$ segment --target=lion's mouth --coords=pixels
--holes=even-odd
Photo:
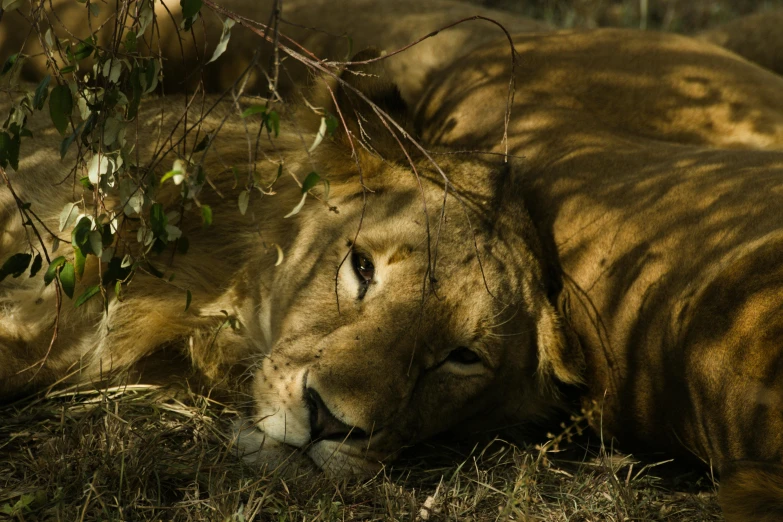
[[[234,430],[237,454],[247,463],[258,466],[277,467],[302,466],[301,457],[306,457],[313,464],[331,474],[341,476],[366,477],[377,473],[382,467],[384,461],[390,460],[391,454],[373,448],[377,435],[357,434],[323,437],[300,447],[280,441],[259,429],[257,425],[245,421],[235,421]]]
[[[383,462],[389,459],[389,455],[375,450],[369,449],[367,444],[360,445],[346,441],[337,441],[328,439],[312,442],[307,449],[306,453],[318,467],[334,475],[363,477],[375,474],[383,467]]]

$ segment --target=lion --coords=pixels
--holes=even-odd
[[[348,126],[312,149],[318,126],[306,110],[281,115],[279,136],[263,140],[257,162],[247,159],[259,129],[237,115],[256,99],[206,98],[204,104],[173,95],[141,104],[137,130],[128,126],[126,141],[135,144],[134,184],[157,187],[141,210],[128,216],[129,198],[113,194],[109,177],[99,181],[109,195],[99,210],[88,204],[93,193],[76,182],[87,169],[74,161],[74,149],[59,161],[60,136],[40,113],[31,114],[18,168],[4,171],[11,188],[0,191],[0,262],[17,253],[60,255],[77,264],[68,242],[73,224],[60,231],[61,208],[79,202],[79,213],[117,232],[111,245],[116,259],[129,255],[138,268],[116,294],[110,285],[79,306],[59,291],[66,286],[23,274],[0,281],[0,396],[6,398],[59,383],[90,385],[119,374],[162,349],[184,354],[201,373],[218,382],[230,374],[251,375],[255,410],[252,418],[270,452],[279,446],[302,448],[319,466],[334,473],[369,473],[406,445],[474,421],[486,426],[489,414],[500,425],[513,418],[542,419],[559,401],[548,381],[578,382],[580,358],[571,352],[558,314],[547,298],[541,249],[521,202],[513,161],[439,157],[436,168],[424,155],[402,152],[403,133],[388,134],[385,125],[352,89],[336,88],[337,107],[321,104],[332,95],[313,93],[307,104],[341,114]],[[345,79],[386,112],[403,121],[405,106],[396,87],[377,78],[377,66],[370,65]],[[172,244],[143,253],[154,207],[165,213],[191,245],[184,255]],[[73,297],[105,279],[112,263],[89,256]],[[263,191],[252,189],[244,216],[236,203],[249,167]],[[182,206],[177,196],[201,171],[206,178],[196,200]],[[214,133],[206,151],[191,153],[200,140],[193,128],[203,114],[200,128]],[[192,167],[178,167],[181,186],[164,177],[176,162],[192,156]],[[212,208],[213,224],[205,229],[197,203]],[[330,183],[305,187],[314,171]],[[25,226],[21,205],[37,217]],[[189,127],[181,116],[189,102]],[[54,238],[60,238],[59,250],[52,254]]]
[[[591,424],[607,441],[614,436],[624,449],[663,452],[705,462],[721,475],[720,500],[727,520],[780,520],[783,515],[783,336],[783,216],[780,211],[783,175],[783,79],[719,47],[680,36],[610,29],[516,36],[516,87],[504,141],[511,59],[509,45],[505,41],[479,49],[434,79],[416,111],[415,129],[429,147],[493,151],[522,157],[524,168],[515,171],[522,186],[523,201],[539,234],[554,289],[552,297],[566,324],[579,340],[579,352],[584,359],[582,406],[593,413]]]
[[[91,2],[97,9],[86,24],[88,6],[73,0],[25,0],[21,8],[4,15],[4,22],[0,27],[0,63],[21,50],[27,57],[22,65],[22,80],[37,82],[52,71],[42,47],[48,27],[54,35],[75,45],[95,33],[97,47],[110,48],[124,41],[134,21],[145,12],[154,17],[154,27],[138,38],[138,46],[146,54],[162,57],[162,81],[164,93],[192,92],[201,84],[208,93],[224,92],[236,84],[244,84],[245,93],[267,95],[273,79],[268,72],[274,61],[273,46],[264,40],[264,25],[256,32],[239,24],[232,27],[225,54],[208,64],[221,38],[224,15],[204,4],[191,31],[184,29],[180,0],[125,0],[121,2]],[[460,20],[480,16],[491,19],[513,33],[535,32],[550,29],[544,22],[455,0],[400,0],[392,3],[373,0],[355,0],[336,2],[329,0],[286,0],[282,5],[279,42],[298,51],[317,50],[319,59],[345,62],[356,51],[383,43],[381,51],[392,52]],[[456,26],[388,60],[386,64],[408,104],[418,99],[430,73],[449,64],[480,45],[503,37],[503,28],[484,20],[474,20]],[[277,78],[277,94],[288,97],[311,76],[309,69],[282,52],[277,57],[282,69]],[[223,0],[216,3],[230,12],[263,24],[269,23],[276,4],[275,0]],[[61,68],[68,65],[63,53],[51,52],[51,58]],[[80,68],[89,70],[93,63],[88,59],[80,63]]]
[[[251,198],[246,217],[237,216],[233,164],[248,168],[247,132],[241,123],[227,118],[202,163],[213,186],[201,198],[221,219],[205,231],[191,213],[180,228],[195,244],[186,256],[167,252],[150,262],[176,274],[175,287],[157,279],[153,270],[137,272],[120,301],[109,294],[74,310],[64,303],[58,342],[49,350],[57,291],[34,278],[3,281],[0,356],[9,363],[0,376],[3,394],[58,381],[89,382],[126,368],[158,349],[180,349],[203,373],[218,379],[234,366],[250,366],[256,409],[252,419],[264,444],[300,447],[321,467],[336,473],[367,473],[401,448],[443,431],[533,421],[569,405],[562,399],[576,389],[594,415],[593,428],[631,448],[660,449],[708,461],[722,474],[721,500],[729,520],[777,519],[782,509],[779,359],[776,349],[778,212],[781,131],[780,78],[720,48],[683,37],[618,30],[601,30],[516,36],[516,90],[505,143],[504,119],[511,60],[507,42],[478,48],[441,73],[431,72],[411,130],[391,134],[352,89],[338,91],[350,131],[315,148],[311,158],[300,145],[314,141],[315,125],[302,138],[289,126],[266,153],[277,160],[252,162],[277,195]],[[40,122],[33,127],[37,152],[19,165],[36,176],[9,174],[11,183],[54,231],[61,205],[74,200],[73,188],[31,181],[63,179],[70,169],[54,168],[59,137]],[[381,72],[371,66],[345,78],[386,111],[402,119],[407,112],[400,89],[375,78]],[[420,154],[400,148],[412,131],[434,148],[491,150],[508,161],[450,155],[436,156],[449,182]],[[171,98],[153,104],[140,115],[141,136],[182,136],[177,117],[161,111],[184,98]],[[2,253],[24,250],[28,244],[12,195],[3,192]],[[331,182],[329,194],[320,186],[304,192],[319,198],[288,219],[284,215],[302,199],[302,182],[310,172],[322,172]],[[168,150],[162,161],[147,159],[148,175],[158,178],[186,151]],[[205,118],[215,128],[236,109],[222,101]],[[156,158],[159,145],[141,140],[139,157]],[[170,207],[176,191],[164,184],[157,201]],[[98,279],[100,264],[86,267],[82,287]],[[130,224],[122,237],[131,245],[138,232]],[[193,304],[183,308],[184,289],[192,290]],[[290,175],[276,180],[281,161]]]
[[[711,29],[700,32],[696,37],[728,49],[751,61],[779,74],[783,74],[783,57],[780,52],[783,42],[780,29],[783,25],[783,9],[774,9],[762,11],[741,17]]]

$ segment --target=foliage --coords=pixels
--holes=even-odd
[[[120,0],[110,42],[99,46],[99,29],[84,40],[57,37],[45,18],[42,1],[32,0],[30,18],[38,17],[41,42],[50,72],[33,88],[17,81],[19,71],[27,57],[20,52],[8,58],[1,69],[4,89],[16,99],[0,129],[0,165],[7,189],[14,190],[4,169],[19,170],[20,155],[25,153],[26,140],[33,135],[26,125],[35,111],[47,112],[53,126],[63,137],[58,153],[71,166],[71,181],[80,183],[93,198],[76,198],[61,210],[59,232],[70,231],[70,253],[53,257],[61,244],[55,231],[53,244],[46,244],[38,230],[46,226],[38,220],[30,202],[16,198],[28,235],[28,251],[15,253],[3,260],[0,278],[19,277],[29,270],[29,277],[37,276],[45,258],[48,265],[43,275],[45,285],[55,282],[70,299],[90,257],[98,258],[103,267],[100,282],[85,289],[74,301],[74,306],[80,306],[100,293],[107,304],[111,290],[118,296],[140,268],[157,274],[148,257],[149,252],[160,253],[173,244],[178,256],[187,252],[188,238],[183,236],[181,226],[183,211],[195,206],[200,208],[204,226],[209,226],[213,219],[211,207],[199,203],[198,195],[207,179],[196,154],[207,151],[212,136],[207,132],[191,151],[178,158],[169,172],[157,180],[134,154],[136,143],[126,138],[126,131],[134,125],[144,98],[155,93],[163,73],[161,58],[148,52],[157,27],[154,0]],[[177,210],[166,210],[158,199],[160,184],[170,180],[181,188]],[[181,0],[183,15],[181,31],[189,31],[200,15],[202,0]],[[220,40],[210,60],[218,60],[228,46],[234,21],[226,18]],[[263,106],[264,126],[277,137],[279,132],[279,114]],[[99,4],[84,3],[84,18],[98,15]],[[128,244],[122,232],[127,229],[136,229],[136,246]],[[244,191],[239,200],[240,210],[244,213],[249,202],[249,191]],[[25,7],[21,1],[10,4],[5,0],[3,7],[8,11]],[[111,200],[121,201],[119,209],[106,204]],[[190,306],[191,294],[188,290],[182,297]]]
[[[202,164],[218,129],[202,129],[199,122],[188,126],[187,134],[195,137],[189,150],[178,150],[170,170],[158,179],[153,175],[147,158],[138,158],[132,131],[145,98],[158,93],[164,71],[164,59],[150,51],[158,26],[154,0],[120,0],[109,22],[84,39],[58,37],[44,14],[44,0],[31,0],[30,17],[35,21],[49,72],[34,88],[16,80],[27,57],[19,51],[7,59],[1,70],[4,89],[16,99],[0,131],[0,168],[19,170],[20,154],[24,156],[26,140],[32,135],[26,124],[35,112],[46,112],[62,138],[58,154],[71,168],[70,182],[82,184],[89,197],[76,198],[61,209],[59,231],[48,231],[55,241],[49,246],[38,231],[44,228],[30,202],[17,198],[29,239],[27,252],[12,253],[0,273],[0,278],[19,277],[29,267],[31,277],[36,275],[45,260],[44,283],[54,283],[71,299],[76,287],[92,257],[100,261],[102,276],[99,284],[86,287],[73,303],[79,307],[100,293],[107,307],[112,291],[118,298],[139,269],[163,277],[148,257],[171,249],[172,255],[185,255],[190,241],[183,233],[184,217],[195,207],[205,228],[213,224],[213,209],[198,198],[208,180]],[[267,101],[237,112],[249,123],[254,119],[270,141],[280,135],[280,113]],[[203,0],[180,0],[182,11],[179,25],[180,39],[185,43],[202,13]],[[272,185],[262,183],[254,169],[248,169],[248,178],[236,201],[239,213],[247,214],[254,188],[267,195],[273,195]],[[229,46],[234,19],[224,19],[220,38],[207,64],[221,58]],[[294,215],[301,209],[310,189],[320,180],[328,191],[328,182],[313,172],[304,182],[301,202],[288,216]],[[179,200],[164,206],[159,198],[162,188],[172,183],[179,188]],[[333,134],[338,123],[334,116],[326,114],[316,146],[324,136]],[[56,257],[62,239],[56,234],[70,231],[70,252]],[[99,3],[84,3],[84,18],[98,15]],[[183,287],[183,299],[188,309],[193,295]],[[238,182],[241,169],[230,166]],[[119,200],[120,208],[106,203]],[[22,8],[27,2],[19,2],[13,9]],[[2,180],[12,189],[7,175]],[[277,179],[283,173],[280,164]]]

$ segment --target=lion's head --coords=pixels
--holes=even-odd
[[[176,285],[164,285],[154,273],[138,270],[119,299],[109,296],[107,306],[98,298],[63,311],[64,321],[56,354],[34,383],[23,373],[48,352],[51,315],[29,322],[47,302],[55,314],[56,292],[31,278],[4,286],[1,302],[8,308],[0,333],[0,354],[12,362],[0,370],[1,392],[52,382],[78,366],[74,381],[89,382],[128,367],[157,350],[170,347],[187,351],[191,362],[207,376],[222,379],[228,368],[253,359],[255,422],[265,439],[305,449],[318,465],[334,471],[365,471],[406,445],[462,424],[516,422],[541,415],[556,402],[552,382],[578,382],[582,358],[572,351],[547,295],[538,240],[523,205],[515,166],[498,156],[485,159],[435,154],[440,170],[400,132],[392,133],[354,88],[400,121],[407,110],[396,87],[378,79],[372,67],[346,74],[350,85],[334,90],[338,104],[329,111],[348,126],[315,147],[303,114],[283,114],[279,137],[271,136],[271,125],[239,117],[240,105],[258,103],[255,99],[210,98],[188,105],[192,119],[212,135],[207,148],[182,175],[184,185],[161,181],[153,194],[158,208],[183,210],[178,231],[192,243],[186,255],[149,251],[150,262],[176,274]],[[137,128],[127,138],[142,159],[138,171],[158,181],[186,154],[184,144],[200,143],[180,121],[185,97],[153,99],[139,111]],[[24,157],[10,181],[38,208],[45,208],[48,229],[57,228],[62,207],[74,198],[72,189],[59,184],[69,160],[59,164],[60,134],[38,114],[30,123],[39,153]],[[142,219],[127,219],[121,228],[122,254],[144,256]],[[181,205],[181,195],[198,183],[200,171],[210,186],[194,193],[215,212],[214,224],[204,227],[197,204]],[[7,251],[23,251],[26,239],[20,222],[0,221]],[[102,206],[121,216],[128,201],[119,188],[108,191]],[[101,279],[98,262],[86,264],[76,296]],[[259,126],[268,131],[259,160],[247,165]],[[329,180],[329,187],[307,183],[312,171]],[[333,98],[328,92],[322,100],[308,99],[310,107],[327,107]],[[275,267],[274,243],[282,250],[285,259]],[[14,210],[15,202],[6,197],[0,207]],[[247,173],[253,184],[239,184],[239,174]],[[246,213],[237,210],[244,188]],[[192,302],[182,308],[183,288]]]
[[[403,446],[467,422],[487,423],[538,417],[554,403],[549,384],[553,380],[577,382],[581,358],[565,356],[566,342],[555,311],[547,299],[538,244],[509,165],[500,158],[492,161],[436,158],[450,185],[427,159],[416,153],[412,170],[398,143],[368,106],[348,89],[337,95],[347,120],[360,116],[361,125],[351,124],[358,160],[356,165],[346,154],[329,166],[333,182],[328,206],[309,205],[299,216],[299,228],[257,314],[263,332],[273,342],[270,353],[259,362],[254,381],[255,421],[268,438],[304,449],[320,467],[337,472],[365,472]],[[348,78],[382,108],[397,115],[403,104],[396,89],[367,75]],[[386,160],[361,148],[359,136],[369,137],[369,145]]]

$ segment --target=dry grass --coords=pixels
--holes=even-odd
[[[253,469],[243,464],[230,450],[231,425],[240,415],[230,407],[192,391],[138,385],[77,393],[56,393],[44,399],[31,398],[0,408],[0,516],[15,520],[160,520],[259,521],[416,520],[720,520],[712,483],[704,473],[658,472],[669,465],[643,464],[628,457],[571,443],[560,453],[531,447],[516,446],[497,440],[474,445],[437,443],[421,446],[367,482],[337,482],[319,473]]]

